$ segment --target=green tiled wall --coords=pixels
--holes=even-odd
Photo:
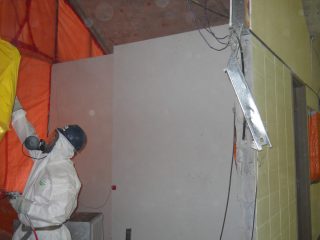
[[[306,83],[313,88],[316,93],[320,90],[320,36],[311,41],[305,19],[301,0],[250,0],[251,4],[251,30],[274,52],[288,65],[294,74],[302,81]],[[283,81],[286,85],[276,85],[274,92],[270,92],[274,85],[274,81],[271,80],[273,75],[279,75],[282,68],[282,75],[289,75],[289,70],[273,59],[272,54],[256,44],[254,47],[254,79],[256,98],[264,115],[264,120],[268,126],[269,133],[271,136],[271,140],[274,146],[274,128],[273,130],[275,110],[270,109],[274,103],[279,101],[279,99],[269,100],[275,95],[278,99],[279,88],[285,88],[287,93],[287,80]],[[266,158],[270,161],[268,166],[261,166],[260,173],[261,182],[269,182],[270,187],[270,169],[273,169],[275,163],[280,170],[285,166],[286,162],[277,163],[278,159],[283,159],[283,155],[284,150],[275,145],[273,150],[267,151],[259,155],[260,158]],[[316,184],[311,186],[310,190],[312,222],[312,235],[314,240],[320,235],[320,184]],[[269,201],[278,209],[278,202],[283,202],[281,196],[286,194],[284,188],[280,187],[279,194],[275,194],[269,186],[261,186],[261,194],[269,197]],[[318,100],[313,91],[307,88],[307,102],[308,106],[316,110],[318,109]],[[267,229],[271,230],[275,224],[270,223],[278,219],[269,216],[267,223],[268,227],[264,226],[260,229],[260,234]],[[285,182],[285,178],[279,175],[279,179],[272,179],[271,182],[281,181]],[[277,128],[284,125],[279,118],[275,121],[278,123]],[[270,216],[278,211],[270,208]],[[267,86],[263,89],[265,83],[272,86]],[[264,168],[268,169],[268,175]],[[265,97],[268,100],[266,105]],[[291,171],[292,166],[288,165]],[[278,109],[279,105],[274,105]],[[289,123],[286,118],[285,123]],[[271,171],[273,177],[275,173]],[[279,155],[277,158],[273,155]],[[288,184],[292,184],[289,180]]]
[[[276,54],[282,58],[299,77],[313,87],[317,86],[312,76],[311,44],[308,30],[304,14],[302,0],[251,0],[251,7],[252,11],[251,20],[251,28]]]
[[[290,71],[276,58],[253,37],[252,43],[253,65],[253,93],[263,121],[267,129],[273,147],[265,149],[257,154],[258,162],[258,190],[257,207],[256,230],[256,239],[261,240],[268,240],[287,239],[293,240],[297,239],[297,222],[296,199],[295,169],[294,148],[292,94],[292,81]]]

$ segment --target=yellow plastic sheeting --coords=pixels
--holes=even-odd
[[[2,139],[6,132],[9,128],[11,117],[12,110],[16,93],[17,82],[18,76],[18,72],[20,60],[20,55],[18,50],[13,46],[9,43],[0,39],[0,140]]]

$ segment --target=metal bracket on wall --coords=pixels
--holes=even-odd
[[[254,148],[260,151],[264,145],[269,145],[269,147],[272,147],[268,136],[263,123],[260,116],[259,112],[247,83],[239,65],[237,58],[239,48],[240,48],[239,44],[234,41],[232,48],[232,53],[229,60],[227,67],[225,70],[229,77],[241,106],[243,112],[255,144]]]

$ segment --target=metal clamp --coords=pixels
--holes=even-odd
[[[255,144],[254,148],[260,151],[264,145],[269,145],[269,147],[272,147],[268,136],[263,123],[260,116],[259,112],[247,83],[239,65],[237,58],[239,47],[239,43],[233,42],[232,53],[229,60],[227,67],[225,70],[229,77],[241,106],[243,112],[253,138]]]

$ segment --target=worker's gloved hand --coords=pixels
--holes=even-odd
[[[24,198],[22,195],[19,195],[15,198],[10,200],[10,202],[12,206],[16,211],[18,213],[27,214],[29,210],[32,203],[33,202],[29,200]]]
[[[13,108],[13,112],[14,112],[18,110],[22,109],[22,106],[20,102],[16,96],[15,98],[14,107]]]

